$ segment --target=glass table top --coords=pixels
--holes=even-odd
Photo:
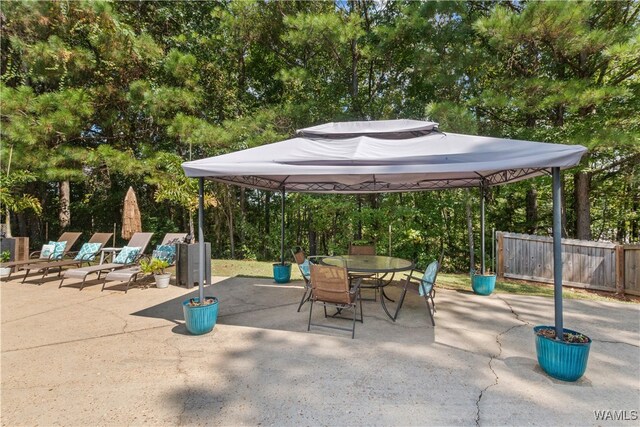
[[[346,266],[349,271],[356,272],[369,272],[373,273],[380,272],[396,272],[409,270],[414,267],[414,262],[399,258],[386,256],[374,255],[346,255],[344,256],[338,256],[322,258],[321,262],[328,265],[339,266]]]

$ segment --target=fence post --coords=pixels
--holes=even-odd
[[[615,247],[616,269],[616,294],[622,295],[625,293],[624,289],[625,285],[624,268],[624,260],[625,256],[624,252],[624,248],[622,245],[618,245]]]
[[[503,232],[496,232],[497,244],[497,267],[496,265],[497,271],[496,271],[498,279],[504,279],[504,239]]]

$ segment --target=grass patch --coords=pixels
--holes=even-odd
[[[216,276],[237,277],[273,278],[273,262],[267,262],[240,260],[212,259],[212,274]],[[497,293],[508,293],[520,295],[540,296],[553,298],[553,286],[547,284],[519,281],[497,281],[495,291]],[[438,286],[448,289],[472,292],[469,274],[441,273],[438,276]],[[563,287],[563,298],[600,301],[630,301],[617,298],[613,294]],[[293,263],[291,271],[291,280],[303,280],[297,266]],[[638,299],[634,298],[630,302],[638,302]]]

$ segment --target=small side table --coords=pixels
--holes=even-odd
[[[109,257],[111,257],[112,262],[113,261],[115,253],[119,252],[123,248],[110,247],[106,247],[101,249],[100,261],[99,264],[103,264],[105,259]]]

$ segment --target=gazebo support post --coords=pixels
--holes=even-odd
[[[563,316],[562,293],[562,274],[563,276],[561,237],[561,176],[559,167],[552,167],[553,191],[552,195],[553,203],[553,226],[554,286],[555,319],[556,339],[563,340]]]
[[[285,196],[286,196],[284,187],[281,190],[282,199],[281,204],[281,265],[284,265],[285,261],[285,247],[284,249],[285,243]]]
[[[205,263],[205,255],[204,232],[204,177],[199,177],[198,220],[198,226],[199,272],[199,300],[202,305],[204,302],[204,287]]]
[[[480,202],[481,208],[481,274],[484,275],[485,273],[485,186],[484,181],[480,187],[480,192],[481,198]]]

